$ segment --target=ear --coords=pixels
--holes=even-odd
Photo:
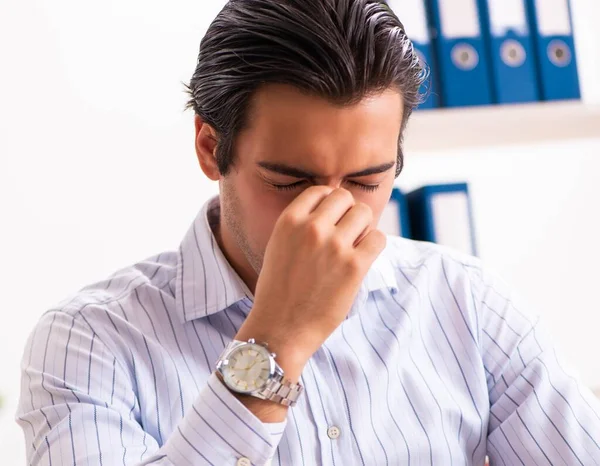
[[[218,137],[216,130],[202,120],[200,116],[195,115],[195,147],[199,163],[202,170],[207,177],[214,181],[219,181],[221,177],[217,163],[216,152]]]

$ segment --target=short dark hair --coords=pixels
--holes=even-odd
[[[191,108],[218,132],[217,159],[220,172],[225,176],[233,162],[236,135],[246,127],[251,98],[260,86],[268,84],[288,84],[306,93],[324,98],[337,105],[352,105],[373,94],[395,87],[403,97],[404,111],[398,144],[398,160],[396,176],[402,171],[404,160],[402,146],[404,130],[413,109],[422,101],[421,86],[427,78],[427,69],[420,61],[398,18],[384,2],[376,0],[230,0],[214,20],[201,42],[197,66],[189,85],[185,85],[190,96],[186,109]]]

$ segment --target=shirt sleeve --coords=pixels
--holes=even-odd
[[[489,431],[487,445],[491,465],[583,465],[600,464],[600,402],[568,369],[560,359],[539,319],[530,317],[522,311],[520,298],[510,291],[504,282],[496,279],[483,285],[483,298],[481,302],[481,346],[490,399]]]
[[[80,464],[104,466],[152,465],[156,466],[203,465],[236,465],[240,459],[247,458],[239,464],[265,465],[269,463],[282,437],[287,421],[280,423],[263,423],[230,392],[213,373],[193,404],[168,438],[162,444],[143,428],[134,375],[114,355],[79,314],[74,315],[54,310],[43,316],[28,340],[22,360],[21,394],[16,420],[25,433],[28,465],[37,466],[50,466],[54,464]]]

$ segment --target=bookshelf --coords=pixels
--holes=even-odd
[[[405,133],[405,152],[409,154],[484,147],[499,147],[513,145],[521,145],[590,138],[600,138],[600,104],[596,105],[586,104],[580,101],[564,101],[562,102],[543,102],[527,104],[456,108],[417,111],[412,115]]]
[[[600,62],[599,56],[600,30],[597,24],[600,17],[600,3],[596,0],[570,0],[573,28],[581,89],[581,101],[543,102],[520,105],[499,105],[417,111],[411,118],[405,136],[406,154],[453,151],[457,149],[504,147],[514,145],[530,145],[594,138],[600,139]]]

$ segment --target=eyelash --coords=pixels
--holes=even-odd
[[[367,192],[375,192],[381,185],[367,185],[360,183],[352,181],[347,181],[348,183],[361,189]],[[301,185],[305,183],[305,181],[301,181],[287,185],[283,185],[273,184],[271,185],[278,190],[283,191],[289,191],[293,190]]]

